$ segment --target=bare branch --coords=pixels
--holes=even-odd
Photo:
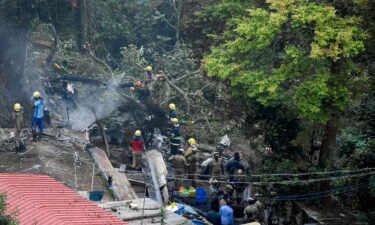
[[[200,70],[196,70],[198,71],[195,71],[192,73],[187,74],[183,76],[177,78],[173,80],[173,83],[175,83],[181,80],[189,77],[192,76],[199,74]]]
[[[187,111],[189,114],[190,110],[190,102],[187,94],[180,88],[172,82],[169,79],[163,72],[161,76],[162,79],[163,77],[165,81],[173,88],[179,93],[180,93],[185,100],[187,104]]]

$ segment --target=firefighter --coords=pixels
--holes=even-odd
[[[176,105],[174,103],[170,103],[172,104],[169,104],[169,110],[168,119],[171,120],[173,118],[177,118],[177,115],[175,109],[176,111]]]
[[[171,121],[172,122],[170,130],[170,154],[172,155],[176,155],[178,150],[180,147],[180,139],[181,141],[180,133],[180,129],[179,122],[177,118],[172,118]]]
[[[187,142],[188,142],[188,146],[186,150],[184,155],[186,159],[188,166],[188,178],[191,179],[191,186],[195,186],[195,177],[197,160],[197,148],[196,141],[194,138],[190,138]]]
[[[22,106],[18,103],[17,102],[14,106],[14,110],[13,110],[11,115],[13,124],[14,124],[15,130],[15,140],[17,140],[20,138],[20,134],[23,127],[24,121],[23,114],[23,110]]]
[[[136,130],[135,133],[133,140],[131,142],[132,150],[133,162],[132,167],[138,170],[142,169],[141,168],[142,162],[142,155],[144,147],[144,141],[142,137],[141,132],[140,130]]]
[[[134,82],[134,91],[137,97],[141,102],[145,102],[149,99],[150,95],[150,92],[147,86],[145,86],[144,82],[138,80]]]
[[[153,70],[152,66],[147,66],[145,69],[147,74],[147,78],[150,79],[154,79],[155,76],[152,71]]]
[[[43,133],[43,129],[44,109],[44,101],[42,97],[41,96],[40,92],[36,91],[37,92],[34,92],[31,98],[32,106],[34,107],[34,111],[32,123],[32,127],[33,141],[36,141],[37,137],[36,131],[36,127],[40,128],[39,129],[39,133],[41,134]]]

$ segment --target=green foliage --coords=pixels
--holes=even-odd
[[[132,44],[139,47],[144,46],[145,48],[160,51],[171,50],[176,42],[175,36],[177,23],[176,10],[173,8],[170,0],[155,1],[137,0],[139,1],[129,0],[111,0],[107,1],[95,0],[91,2],[91,17],[95,22],[91,24],[92,28],[90,35],[92,42],[96,44],[97,51],[102,52],[109,51],[116,57],[121,57],[118,46],[127,46]]]
[[[262,171],[262,173],[289,173],[298,172],[298,170],[294,162],[288,159],[281,158],[280,156],[274,156],[263,160],[263,161],[260,165],[259,171]]]
[[[210,76],[214,76],[230,80],[236,95],[247,96],[256,100],[262,104],[268,106],[285,105],[289,110],[297,111],[299,117],[317,123],[326,123],[332,110],[343,110],[353,99],[356,93],[352,87],[365,80],[362,71],[358,69],[358,65],[352,62],[352,58],[364,51],[364,43],[368,36],[359,26],[360,19],[353,17],[342,17],[338,15],[333,7],[301,0],[268,0],[268,9],[258,8],[250,8],[247,15],[241,18],[236,18],[231,21],[235,28],[223,34],[227,39],[225,43],[213,48],[210,54],[205,57],[204,66]]]
[[[5,225],[17,225],[19,224],[15,218],[15,216],[14,214],[8,215],[5,214],[6,210],[6,198],[5,194],[1,193],[0,194],[0,224]]]
[[[375,177],[374,176],[370,178],[370,188],[369,186],[370,190],[370,193],[373,198],[375,198]]]
[[[350,127],[343,129],[341,133],[338,137],[338,143],[340,152],[338,153],[342,154],[349,155],[355,151],[363,152],[367,150],[367,148],[368,148],[366,139],[361,133],[361,131],[354,127]]]

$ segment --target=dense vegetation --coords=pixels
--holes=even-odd
[[[158,72],[163,71],[180,89],[173,89],[168,95],[163,93],[156,97],[160,104],[173,101],[180,101],[184,121],[189,125],[186,132],[201,137],[202,142],[215,143],[217,137],[226,133],[249,141],[258,158],[249,160],[259,164],[259,172],[310,171],[343,168],[358,168],[375,167],[375,14],[375,2],[370,0],[145,0],[81,0],[77,1],[59,0],[55,1],[39,0],[5,0],[0,3],[2,16],[7,32],[10,36],[32,30],[40,24],[52,24],[59,40],[58,51],[48,66],[57,63],[70,73],[106,80],[111,78],[122,79],[142,77],[144,65],[152,64]],[[371,204],[375,197],[375,188],[355,196],[361,204],[357,208],[362,210],[364,221],[375,222],[375,211]],[[8,58],[20,53],[7,50]],[[0,102],[4,109],[12,104]],[[272,155],[264,154],[266,148]],[[2,64],[9,62],[3,59]]]
[[[6,196],[2,193],[0,193],[0,224],[5,225],[16,225],[18,224],[17,220],[16,220],[14,215],[7,215],[5,214],[6,208]]]

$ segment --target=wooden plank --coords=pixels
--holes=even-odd
[[[150,224],[151,222],[154,224],[160,224],[161,219],[160,215],[162,206],[154,200],[147,198],[134,199],[136,200],[126,201],[112,202],[100,203],[99,206],[115,215],[123,220],[128,222],[130,224],[141,224],[143,219],[144,224]],[[166,210],[166,216],[165,221],[164,219],[165,224],[175,225],[184,224],[188,225],[193,224],[189,220],[172,212]],[[130,209],[130,204],[134,204],[138,206],[136,209]]]
[[[147,159],[146,161],[151,172],[151,177],[154,179],[150,182],[154,182],[154,187],[157,187],[158,191],[160,186],[161,192],[156,193],[155,192],[156,196],[162,195],[165,202],[169,200],[169,196],[168,191],[166,177],[168,173],[168,171],[166,165],[164,161],[163,156],[160,152],[154,149],[155,150],[150,150],[145,152],[143,157]]]
[[[125,174],[118,171],[118,170],[114,169],[107,156],[103,150],[95,147],[90,149],[90,152],[94,160],[98,165],[102,175],[103,175],[107,180],[109,175],[112,175],[113,180],[112,189],[114,195],[117,200],[128,200],[135,199],[138,197],[137,196]]]

